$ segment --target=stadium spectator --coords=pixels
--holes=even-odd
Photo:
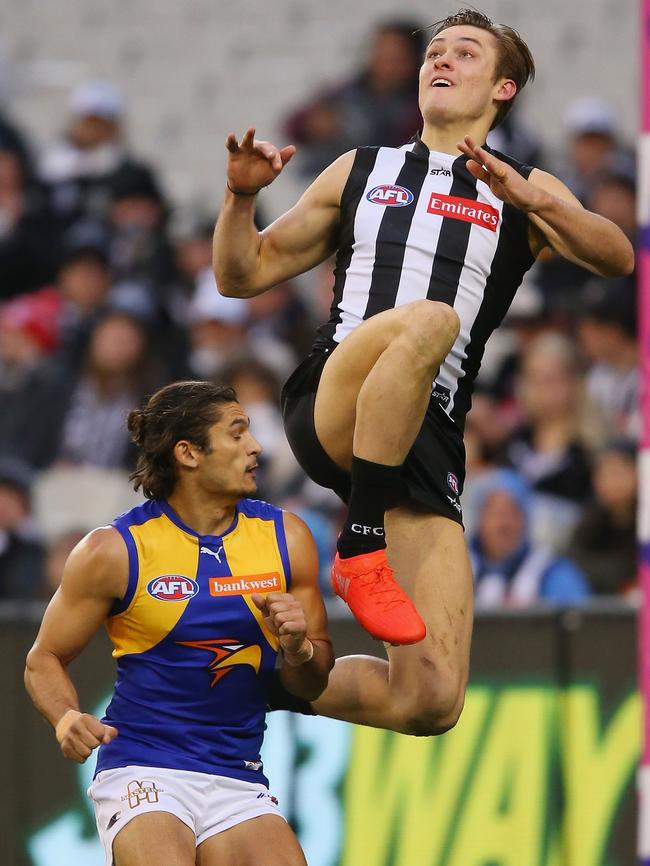
[[[50,541],[46,547],[41,590],[42,596],[49,599],[60,586],[66,560],[73,549],[88,532],[84,529],[74,529],[62,533]]]
[[[63,362],[73,367],[81,361],[93,323],[101,310],[107,304],[113,280],[108,260],[107,235],[100,225],[81,222],[67,233],[62,251],[62,259],[55,287],[62,297],[60,356]]]
[[[622,595],[631,594],[636,590],[638,550],[636,531],[637,491],[638,486],[635,443],[628,439],[616,439],[609,443],[597,457],[593,473],[594,499],[586,510],[574,533],[568,553],[586,575],[595,595]]]
[[[39,292],[17,297],[0,306],[0,438],[0,455],[11,455],[36,469],[41,469],[49,465],[56,455],[56,443],[53,433],[61,423],[62,407],[69,389],[69,381],[63,369],[51,360],[59,339],[58,322],[62,301],[56,291],[47,289]]]
[[[58,458],[62,462],[111,468],[131,467],[133,457],[125,424],[125,419],[130,409],[140,404],[147,393],[153,389],[161,377],[149,350],[148,323],[127,309],[113,309],[109,307],[96,322],[91,333],[84,364],[67,406],[58,438],[59,443]]]
[[[621,435],[638,436],[640,425],[638,398],[639,394],[638,349],[636,337],[636,288],[633,279],[605,280],[594,278],[585,287],[581,296],[582,314],[578,322],[578,334],[582,350],[591,363],[586,376],[586,387],[588,396],[598,407],[606,421],[610,435]]]
[[[50,191],[52,206],[59,220],[67,227],[82,219],[103,220],[107,215],[111,200],[110,183],[113,176],[121,167],[139,165],[129,153],[124,137],[124,119],[125,107],[122,93],[113,83],[105,81],[89,81],[79,85],[71,95],[67,127],[60,140],[46,149],[40,167],[40,174]]]
[[[567,134],[567,162],[565,170],[558,172],[561,178],[584,204],[592,188],[602,175],[612,170],[616,164],[620,167],[625,164],[633,175],[633,156],[624,148],[620,139],[619,125],[615,108],[612,104],[598,97],[589,97],[576,100],[568,106],[565,115],[565,126]]]
[[[602,424],[587,400],[580,362],[572,341],[558,333],[548,332],[537,337],[529,346],[524,355],[519,383],[519,396],[524,422],[514,431],[503,452],[504,461],[519,472],[535,491],[534,521],[536,538],[554,546],[561,547],[579,516],[583,505],[591,493],[590,470],[590,451],[603,434]]]
[[[559,557],[548,548],[534,544],[530,534],[530,515],[531,493],[525,481],[512,470],[502,469],[484,475],[475,491],[476,530],[470,541],[470,554],[473,566],[477,607],[497,608],[529,606],[539,601],[564,605],[578,603],[589,596],[589,588],[586,579],[577,567],[567,559]]]
[[[249,338],[254,344],[259,340],[279,342],[289,346],[297,356],[308,353],[313,341],[314,322],[291,282],[284,282],[275,287],[273,292],[263,293],[248,299],[248,330]]]
[[[612,221],[622,229],[630,240],[634,241],[637,227],[636,208],[636,185],[634,176],[628,172],[615,166],[612,170],[602,175],[594,182],[587,199],[587,207],[591,210]]]
[[[196,288],[188,309],[190,342],[189,371],[192,376],[211,379],[221,375],[223,368],[247,358],[253,357],[268,367],[280,378],[287,376],[295,362],[296,355],[291,346],[274,336],[263,328],[256,334],[250,335],[248,329],[250,319],[248,299],[225,298],[218,293],[211,268],[202,272],[197,279]]]
[[[0,127],[0,298],[7,298],[41,288],[55,277],[58,261],[59,250],[58,245],[59,233],[45,202],[43,191],[33,177],[26,154],[3,143],[2,129]]]
[[[634,224],[635,214],[629,211],[629,193],[617,189],[617,202],[610,198],[610,192],[606,189],[604,198],[600,187],[610,175],[619,179],[616,183],[633,184],[635,169],[633,155],[621,142],[615,107],[603,99],[590,97],[577,100],[568,107],[565,117],[567,136],[567,151],[565,165],[556,173],[584,205],[611,219],[630,236],[630,218]],[[541,263],[537,280],[543,290],[550,308],[562,313],[575,311],[576,293],[591,276],[589,272],[559,256],[552,256]]]
[[[111,233],[110,248],[111,267],[117,279],[137,280],[148,284],[154,295],[174,278],[174,260],[173,251],[166,234],[167,204],[156,178],[148,168],[130,165],[121,168],[115,173],[109,185],[111,198],[109,221]]]
[[[32,519],[31,504],[32,472],[28,466],[16,458],[2,457],[0,461],[0,600],[23,600],[35,598],[38,594],[43,564],[43,549]]]
[[[195,291],[188,309],[189,321],[190,351],[188,361],[190,375],[200,378],[212,378],[219,374],[221,369],[245,351],[246,337],[247,302],[240,299],[223,298],[217,291],[211,269],[205,269],[197,279]]]
[[[11,151],[17,153],[23,162],[29,161],[30,155],[30,149],[27,139],[20,129],[15,125],[5,112],[4,105],[0,109],[0,150]]]
[[[298,157],[300,167],[305,175],[315,176],[342,153],[355,147],[366,145],[398,146],[407,142],[422,124],[417,99],[417,81],[425,45],[424,34],[414,22],[394,20],[379,24],[371,37],[368,60],[364,68],[351,79],[337,86],[325,89],[312,100],[291,114],[285,122],[286,132],[292,142],[300,146]]]
[[[260,498],[270,501],[278,501],[286,497],[289,491],[304,474],[297,463],[285,437],[279,403],[280,393],[280,381],[272,370],[254,357],[245,357],[220,371],[220,380],[234,388],[246,410],[251,424],[262,447],[262,451],[257,460],[259,468],[257,479]]]

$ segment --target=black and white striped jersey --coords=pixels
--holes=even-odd
[[[472,387],[481,363],[487,339],[502,320],[523,277],[534,261],[528,245],[528,220],[524,213],[498,199],[484,182],[476,180],[466,168],[467,157],[431,151],[418,139],[400,148],[376,147],[358,149],[341,201],[341,218],[333,300],[329,322],[319,329],[316,348],[339,343],[364,320],[382,311],[424,298],[446,302],[454,307],[461,321],[460,334],[442,366],[431,393],[461,429],[471,401]],[[495,152],[526,178],[533,169]]]

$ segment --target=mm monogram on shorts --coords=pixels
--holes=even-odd
[[[432,192],[427,209],[429,213],[473,223],[496,233],[499,222],[499,211],[492,206],[469,199]]]
[[[148,780],[139,781],[133,780],[127,784],[126,794],[121,797],[121,802],[128,802],[129,808],[134,809],[144,802],[153,803],[159,803],[159,793],[163,792],[163,789],[157,787],[154,781]]]

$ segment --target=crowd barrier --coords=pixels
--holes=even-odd
[[[263,757],[272,790],[299,835],[310,866],[627,866],[634,862],[636,842],[635,779],[641,744],[640,702],[636,682],[636,612],[620,605],[559,612],[537,611],[477,616],[472,652],[472,669],[465,710],[457,728],[440,738],[414,738],[318,718],[270,713]],[[0,865],[5,866],[104,866],[86,793],[95,762],[80,767],[62,759],[52,732],[30,704],[22,684],[24,658],[34,638],[41,610],[10,607],[0,608],[1,695],[0,738],[4,745],[0,791]],[[101,714],[112,687],[113,665],[107,640],[102,634],[71,667],[84,710]],[[332,619],[331,628],[338,656],[352,652],[380,653],[380,648],[350,620]]]

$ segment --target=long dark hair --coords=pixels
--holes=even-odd
[[[186,439],[209,454],[209,428],[220,419],[222,404],[237,402],[237,395],[233,388],[204,381],[180,381],[165,386],[151,396],[144,408],[132,410],[129,414],[127,426],[138,453],[136,468],[130,477],[137,491],[140,487],[148,499],[164,499],[170,496],[178,480],[178,470],[173,451],[178,441]]]

